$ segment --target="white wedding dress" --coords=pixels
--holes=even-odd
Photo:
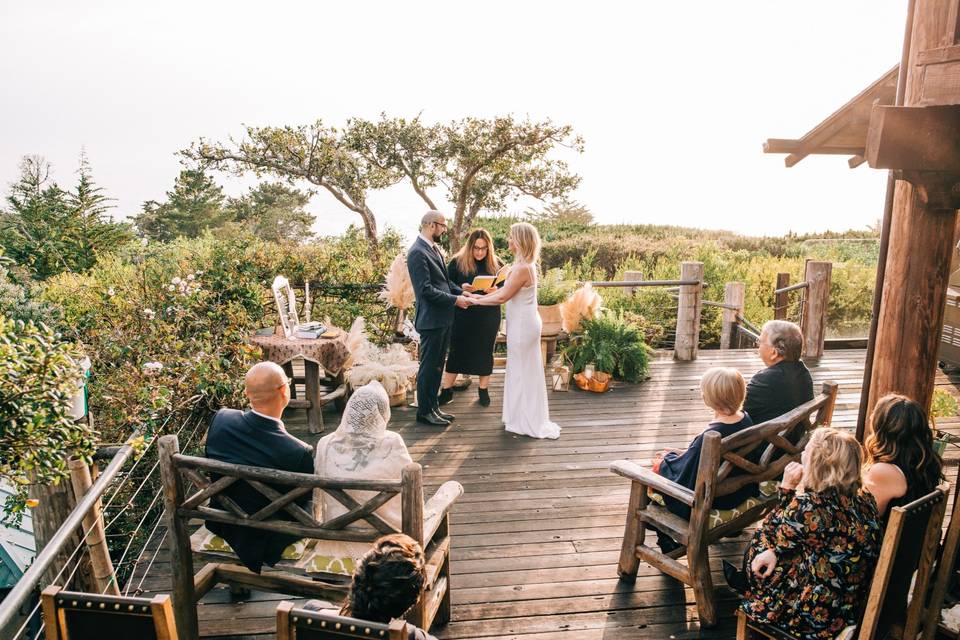
[[[504,388],[502,418],[506,431],[535,438],[558,438],[561,428],[550,420],[540,340],[542,322],[538,312],[536,276],[534,271],[534,283],[521,288],[506,304],[506,325],[507,359]]]

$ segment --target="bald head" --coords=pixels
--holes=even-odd
[[[421,218],[421,229],[433,223],[439,223],[445,225],[446,221],[445,215],[442,212],[434,210],[430,210]]]
[[[259,412],[269,415],[281,413],[288,401],[288,391],[286,391],[288,382],[285,372],[280,366],[272,362],[259,362],[249,369],[245,377],[245,393],[253,408]]]

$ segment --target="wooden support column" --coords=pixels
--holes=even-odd
[[[98,500],[84,517],[83,522],[83,530],[87,532],[85,541],[91,565],[92,581],[97,593],[111,595],[120,595],[115,574],[106,541],[101,509],[101,501]],[[93,483],[91,470],[83,460],[71,459],[68,463],[74,493],[78,500],[89,490]]]
[[[745,283],[739,282],[729,282],[725,286],[724,304],[734,307],[736,309],[724,308],[722,314],[722,328],[720,349],[736,349],[739,344],[739,332],[737,328],[737,315],[743,316],[745,293]]]
[[[889,393],[900,393],[917,401],[929,411],[932,399],[946,295],[956,222],[956,209],[931,209],[921,203],[913,185],[899,180],[896,187],[887,262],[878,325],[870,393],[870,412],[878,399]],[[865,436],[869,433],[869,418]]]
[[[891,169],[896,180],[890,218],[889,239],[877,326],[864,437],[869,435],[870,414],[878,399],[892,391],[907,395],[929,410],[935,385],[935,375],[956,222],[956,211],[960,206],[960,145],[956,142],[960,124],[960,87],[956,84],[957,0],[917,0],[910,18],[905,46],[903,97],[902,105],[872,109],[864,156],[872,169]]]
[[[829,301],[832,270],[832,263],[810,260],[806,262],[805,273],[805,281],[809,283],[804,300],[803,312],[801,326],[804,338],[803,356],[807,358],[820,358],[823,353],[827,324],[827,313]]]
[[[702,282],[703,276],[703,262],[682,262],[680,279],[684,281],[698,281],[695,285],[681,285],[679,292],[674,358],[681,361],[691,361],[697,358],[700,328]]]
[[[789,293],[780,293],[774,295],[774,319],[781,320],[787,319],[787,308],[789,304]],[[790,286],[790,273],[778,273],[776,283],[775,290],[778,290]]]

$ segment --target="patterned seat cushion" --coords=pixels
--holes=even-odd
[[[314,546],[296,566],[309,574],[330,574],[346,576],[352,576],[355,569],[360,560],[372,547],[372,542],[357,542],[326,540],[318,540]]]
[[[223,538],[207,530],[205,526],[201,526],[191,537],[191,548],[195,553],[222,553],[236,556],[233,550]],[[303,539],[297,541],[285,548],[281,556],[281,560],[295,562],[303,558],[311,541]]]
[[[779,486],[779,481],[773,480],[762,482],[759,486],[761,497],[750,497],[736,507],[731,509],[711,509],[708,515],[710,529],[731,521],[750,509],[755,507],[776,494]],[[648,490],[648,494],[651,500],[661,506],[666,506],[663,496],[659,493]]]

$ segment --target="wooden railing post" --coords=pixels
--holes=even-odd
[[[787,319],[787,307],[789,303],[789,292],[775,294],[774,305],[774,319],[781,320]],[[790,273],[778,273],[776,283],[775,290],[780,290],[790,285]]]
[[[120,595],[115,574],[106,541],[101,509],[101,501],[97,500],[84,517],[83,522],[83,530],[87,532],[85,541],[91,564],[93,584],[99,594]],[[74,493],[78,500],[89,491],[93,483],[90,467],[81,459],[70,459],[68,463]]]
[[[626,270],[623,275],[623,281],[639,281],[643,280],[643,274],[641,271],[633,270]],[[639,287],[626,287],[627,293],[631,295],[635,294]]]
[[[804,301],[801,327],[804,338],[803,356],[809,358],[819,358],[823,354],[832,271],[832,263],[827,262],[808,260],[806,264],[805,271],[805,280],[808,284]]]
[[[176,435],[161,436],[158,442],[160,469],[163,483],[164,515],[167,530],[170,534],[170,557],[172,580],[172,593],[173,607],[179,638],[198,638],[198,620],[194,581],[193,562],[189,531],[185,520],[176,513],[185,498],[185,490],[183,481],[172,457],[180,452]]]
[[[32,512],[32,521],[37,553],[41,552],[54,537],[67,517],[78,503],[69,482],[62,481],[56,484],[32,483],[29,489],[29,497],[37,501],[37,505]],[[57,553],[56,561],[45,571],[41,581],[43,586],[57,583],[58,573],[64,586],[70,587],[70,582],[64,582],[69,576],[74,575],[72,582],[73,588],[80,591],[91,591],[94,586],[92,581],[89,562],[85,555],[81,554],[74,556],[74,551],[82,542],[82,532],[78,530],[71,533],[68,541]]]
[[[698,350],[700,327],[702,282],[703,276],[703,262],[682,262],[681,267],[680,281],[696,281],[696,284],[686,284],[680,286],[678,303],[674,358],[681,361],[691,361],[696,359]]]
[[[730,282],[725,284],[724,299],[724,304],[729,306],[723,308],[720,349],[732,349],[739,347],[739,332],[737,328],[738,321],[737,316],[742,316],[744,311],[745,283],[739,282]]]

